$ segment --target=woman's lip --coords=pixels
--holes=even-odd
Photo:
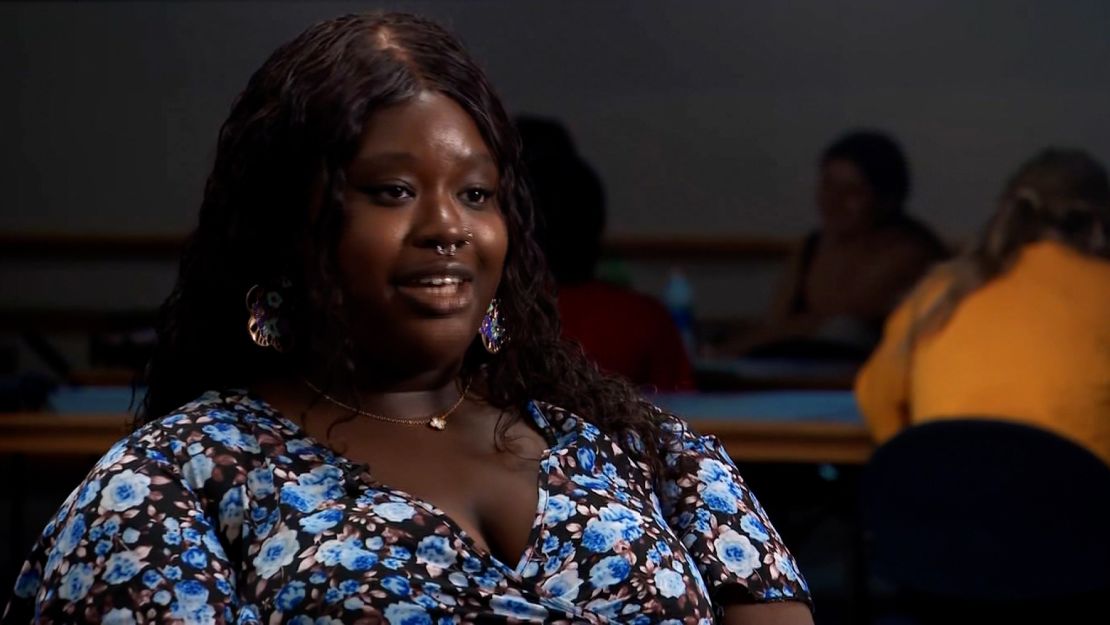
[[[395,286],[399,295],[412,306],[425,313],[437,316],[444,316],[453,314],[469,308],[473,299],[473,287],[471,281],[467,280],[452,285],[433,286],[414,284],[400,284]]]
[[[469,282],[473,280],[475,276],[474,271],[459,261],[446,261],[437,260],[417,265],[411,265],[395,274],[394,281],[398,284],[411,285],[426,279],[447,277],[454,278]]]

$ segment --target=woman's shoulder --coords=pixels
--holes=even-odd
[[[597,425],[587,416],[581,416],[568,409],[547,401],[534,399],[527,403],[526,412],[548,441],[554,447],[562,447],[580,437],[584,437],[590,440],[594,440],[602,434]]]
[[[605,434],[596,419],[590,415],[582,415],[552,403],[534,399],[529,404],[528,409],[533,419],[542,430],[560,446],[579,437],[595,442],[599,437],[610,437],[627,452],[642,454],[648,444],[657,449],[664,460],[670,455],[685,453],[714,453],[719,445],[714,436],[701,435],[693,429],[687,420],[652,404],[648,404],[647,415],[653,422],[654,440],[645,441],[637,431],[629,429],[617,434]]]
[[[105,469],[125,463],[137,471],[162,471],[180,476],[194,487],[202,487],[216,464],[249,468],[264,461],[267,456],[283,452],[286,443],[296,436],[296,428],[264,402],[241,390],[208,391],[165,415],[151,419],[114,445],[96,464]]]
[[[1034,266],[1047,268],[1051,272],[1068,272],[1063,275],[1083,274],[1084,278],[1098,276],[1103,277],[1110,276],[1110,258],[1080,251],[1069,245],[1058,241],[1048,239],[1027,244],[1022,250],[1019,260],[1015,267]],[[1090,283],[1093,288],[1110,288],[1110,283],[1104,280]]]
[[[259,438],[263,436],[276,439],[284,439],[296,433],[296,426],[285,419],[266,403],[241,390],[208,391],[166,415],[152,419],[135,431],[133,437],[140,441],[168,444],[176,449],[178,445],[210,444],[248,453],[260,452]]]
[[[909,244],[939,255],[948,255],[948,247],[936,232],[924,222],[910,215],[903,215],[887,224],[878,231],[882,233],[892,241],[900,243],[904,245]]]

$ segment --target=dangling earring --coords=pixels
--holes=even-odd
[[[292,285],[288,279],[282,277],[279,289],[267,289],[258,284],[253,285],[248,291],[246,297],[246,307],[249,313],[247,328],[253,342],[260,347],[271,347],[282,353],[288,348],[291,337],[288,315],[281,315],[283,304],[287,313],[289,307],[286,301],[286,293]]]
[[[484,316],[480,328],[480,334],[485,350],[491,354],[495,354],[499,352],[509,337],[504,325],[498,306],[498,301],[495,297],[490,303]]]

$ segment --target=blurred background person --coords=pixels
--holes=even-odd
[[[865,358],[877,342],[884,319],[933,263],[946,257],[945,246],[929,228],[906,213],[904,208],[912,186],[909,165],[901,147],[888,135],[872,130],[849,132],[828,146],[820,157],[816,201],[821,220],[820,228],[807,236],[788,266],[766,324],[747,339],[744,351],[749,355]]]
[[[586,353],[602,370],[621,375],[640,386],[661,391],[692,390],[694,386],[692,366],[678,331],[667,309],[653,297],[596,278],[597,268],[602,252],[602,240],[606,225],[605,194],[600,178],[595,171],[579,154],[567,129],[557,120],[521,115],[517,121],[536,205],[540,215],[539,240],[557,283],[558,301],[564,337],[580,344]]]
[[[939,419],[994,416],[1042,427],[1082,444],[1110,463],[1110,186],[1105,168],[1085,151],[1049,148],[1022,165],[1003,190],[997,210],[968,250],[931,273],[889,320],[882,343],[857,378],[856,391],[859,405],[875,437],[882,442],[910,424]]]

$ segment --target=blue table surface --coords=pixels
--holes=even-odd
[[[800,390],[796,391],[770,391],[727,393],[692,393],[651,395],[649,399],[661,407],[684,418],[700,420],[727,420],[770,423],[787,422],[863,423],[852,393],[847,391]],[[57,412],[69,414],[94,413],[129,413],[133,393],[128,387],[60,387],[50,397],[50,408]]]
[[[131,387],[97,386],[93,387],[63,386],[58,388],[48,396],[48,407],[55,412],[66,414],[95,413],[122,413],[131,412],[132,392]],[[141,401],[143,395],[141,391],[135,394],[135,402]]]
[[[684,418],[702,420],[724,420],[773,423],[782,422],[818,422],[858,424],[863,420],[851,391],[800,390],[796,391],[770,391],[727,393],[698,393],[653,395],[650,399],[661,407]]]

